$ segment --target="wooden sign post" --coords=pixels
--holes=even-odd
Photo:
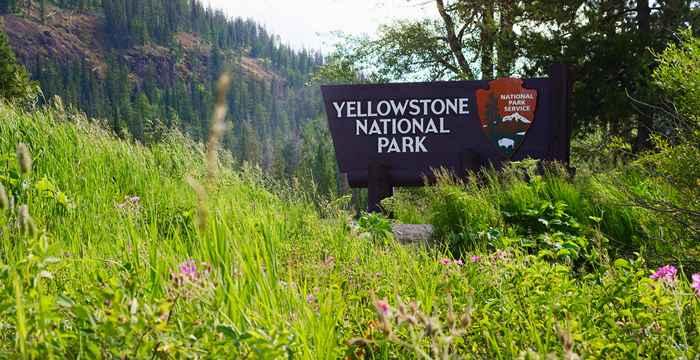
[[[531,79],[501,78],[490,81],[464,81],[362,85],[344,85],[322,86],[325,107],[340,171],[346,173],[351,187],[368,187],[368,211],[380,211],[381,200],[392,195],[394,186],[422,186],[425,178],[432,183],[435,179],[433,170],[444,167],[460,175],[490,164],[498,168],[506,162],[530,158],[561,162],[568,165],[570,133],[569,107],[571,84],[567,67],[560,63],[550,69],[548,77]]]

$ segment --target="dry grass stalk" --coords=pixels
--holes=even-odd
[[[218,81],[217,88],[217,97],[212,119],[207,146],[207,177],[209,181],[213,180],[217,173],[218,167],[218,147],[221,139],[226,129],[225,118],[228,108],[226,101],[226,96],[231,80],[229,75],[224,73],[221,76]]]
[[[22,234],[28,235],[28,236],[32,237],[36,236],[38,230],[36,225],[29,213],[28,206],[25,204],[20,206],[17,221],[17,226]]]
[[[226,101],[226,96],[231,80],[230,76],[225,73],[220,76],[217,85],[217,96],[214,110],[206,149],[207,151],[206,157],[207,177],[208,182],[212,183],[218,172],[218,149],[220,141],[226,129],[225,119],[228,109]],[[188,176],[185,180],[195,192],[198,200],[197,207],[197,223],[198,227],[202,232],[206,227],[209,213],[207,205],[207,191],[194,177]]]
[[[190,186],[194,190],[197,197],[197,225],[199,229],[203,231],[206,227],[208,216],[207,197],[207,193],[204,187],[195,179],[191,176],[187,176],[186,181]]]
[[[20,172],[22,175],[26,175],[30,173],[32,169],[32,160],[31,155],[27,146],[23,143],[19,143],[16,148],[17,155],[17,159],[19,166]]]
[[[6,191],[4,187],[1,183],[0,186],[0,210],[4,210],[9,208],[10,204],[9,198]]]

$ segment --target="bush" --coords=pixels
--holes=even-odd
[[[479,242],[480,234],[490,228],[499,226],[502,220],[501,215],[495,205],[484,192],[465,190],[462,182],[445,172],[438,173],[438,182],[429,193],[430,205],[429,209],[431,216],[430,220],[437,237],[445,240],[447,245],[454,253],[458,254],[466,250],[481,247]]]
[[[696,193],[683,193],[681,188],[670,187],[664,182],[674,177],[669,170],[665,172],[665,180],[657,179],[638,169],[652,159],[667,159],[693,156],[694,150],[687,149],[683,154],[649,155],[619,169],[591,175],[583,173],[573,179],[557,164],[542,166],[532,162],[513,163],[501,171],[485,170],[464,182],[441,172],[436,185],[424,190],[425,196],[417,201],[428,205],[417,215],[399,210],[400,217],[427,218],[434,225],[437,237],[455,254],[463,254],[475,249],[491,249],[516,244],[551,260],[566,262],[578,268],[595,269],[606,257],[633,257],[635,252],[643,252],[653,258],[652,265],[674,261],[694,269],[699,267],[691,258],[698,246],[694,236],[691,215],[696,204],[682,201],[688,198],[697,197]],[[391,209],[409,209],[416,196],[409,197],[397,196],[387,202]],[[631,193],[657,203],[654,207],[632,201]],[[673,201],[674,207],[658,214],[660,201]],[[679,180],[692,178],[693,166],[686,166],[685,173],[677,175]],[[683,216],[679,209],[690,209]],[[545,169],[540,175],[537,168]]]
[[[357,222],[359,233],[367,234],[374,242],[385,243],[393,237],[391,222],[380,214],[376,213],[363,213]]]

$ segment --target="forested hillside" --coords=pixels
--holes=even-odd
[[[132,1],[118,0],[0,1],[0,11],[10,43],[18,58],[40,85],[44,96],[40,101],[49,102],[55,94],[91,117],[105,120],[112,129],[122,136],[131,136],[142,143],[152,143],[161,139],[169,128],[177,128],[196,140],[203,140],[208,132],[213,102],[213,82],[223,70],[229,71],[234,79],[227,100],[231,113],[227,120],[229,129],[224,138],[224,147],[232,152],[236,162],[248,161],[260,165],[272,175],[280,177],[301,177],[334,171],[329,144],[319,144],[318,127],[308,123],[321,113],[318,88],[305,86],[311,74],[323,61],[319,54],[290,48],[254,21],[228,17],[223,12],[206,8],[199,1],[179,0],[150,0]]]

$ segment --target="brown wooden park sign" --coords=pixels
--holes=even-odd
[[[569,165],[569,152],[570,126],[568,109],[571,86],[566,65],[558,64],[551,67],[547,78],[520,79],[512,78],[500,78],[496,80],[382,84],[376,85],[344,85],[322,86],[325,106],[340,172],[346,173],[351,187],[368,187],[368,211],[378,211],[381,200],[392,195],[394,186],[421,186],[425,180],[434,181],[434,170],[443,167],[460,174],[486,166],[492,165],[498,168],[508,161],[530,158],[561,162]]]

